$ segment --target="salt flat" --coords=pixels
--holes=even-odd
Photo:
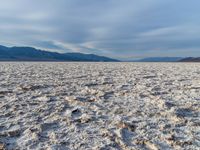
[[[0,147],[7,149],[50,149],[54,150],[77,149],[85,150],[96,149],[106,150],[115,149],[119,150],[140,149],[200,149],[200,64],[196,63],[109,63],[43,63],[39,62],[35,63],[25,62],[13,63],[15,62],[0,62]]]

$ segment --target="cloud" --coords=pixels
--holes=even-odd
[[[53,51],[66,52],[77,52],[92,53],[119,58],[135,57],[158,56],[186,56],[190,54],[195,56],[199,54],[198,49],[200,46],[199,42],[200,36],[200,19],[200,12],[198,7],[200,2],[196,0],[186,1],[170,0],[166,1],[154,0],[117,0],[107,0],[103,1],[95,0],[24,0],[7,0],[1,2],[0,9],[1,13],[0,14],[0,41],[2,44],[10,43],[7,45],[19,45],[32,46]]]

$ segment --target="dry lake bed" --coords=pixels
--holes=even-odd
[[[0,149],[15,149],[68,150],[130,150],[138,149],[149,150],[168,149],[166,150],[177,149],[196,150],[200,149],[200,63],[65,63],[25,62],[0,62]]]

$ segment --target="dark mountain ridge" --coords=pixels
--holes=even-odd
[[[200,62],[200,57],[186,57],[188,58],[184,58],[179,61],[180,62]]]
[[[93,61],[102,62],[100,61],[107,62],[116,62],[120,60],[113,59],[108,57],[95,55],[93,54],[74,53],[64,53],[64,54],[56,52],[51,52],[37,49],[30,47],[10,47],[1,46],[0,44],[0,61]]]

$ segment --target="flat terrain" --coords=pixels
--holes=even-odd
[[[63,150],[67,149],[94,150],[109,150],[150,149],[154,150],[159,149],[200,149],[200,64],[190,63],[46,63],[36,62],[38,63],[22,62],[17,63],[11,62],[0,62],[0,148],[13,149],[42,149]]]

